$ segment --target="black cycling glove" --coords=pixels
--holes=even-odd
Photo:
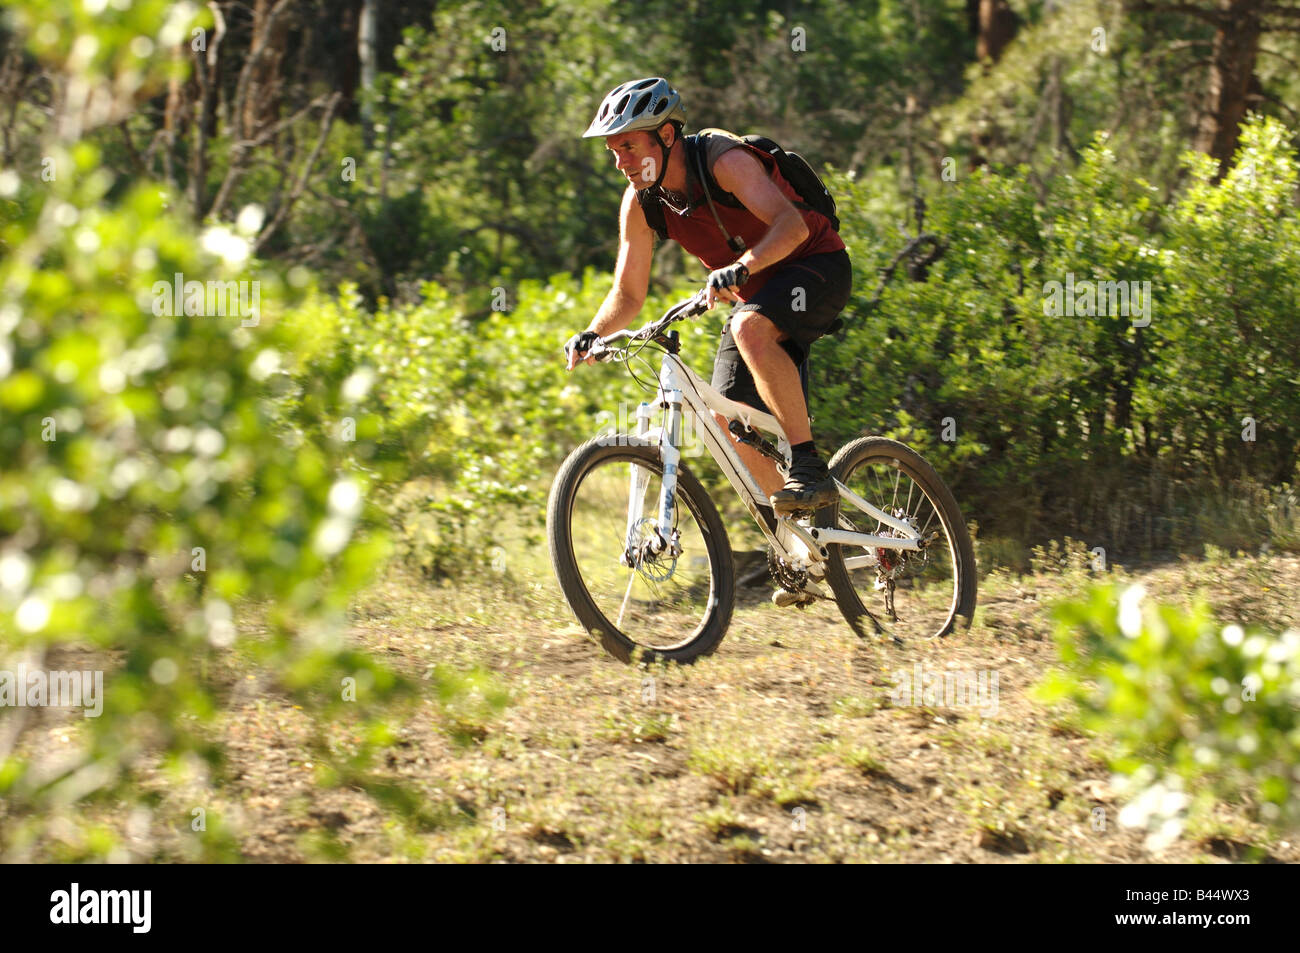
[[[595,341],[599,339],[599,335],[591,330],[585,330],[572,336],[563,347],[567,359],[571,359],[575,352],[579,361],[589,351]]]
[[[738,288],[748,281],[750,274],[748,268],[739,262],[735,262],[731,265],[713,271],[709,274],[706,286],[716,292],[733,287]]]

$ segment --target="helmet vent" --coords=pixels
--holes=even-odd
[[[604,137],[626,131],[658,129],[665,121],[679,123],[684,121],[685,111],[679,93],[661,77],[648,77],[621,83],[605,96],[599,106],[594,118],[584,134],[584,138]]]

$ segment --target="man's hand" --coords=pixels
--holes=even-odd
[[[592,330],[585,330],[572,336],[564,346],[564,350],[568,360],[567,370],[571,370],[585,357],[586,364],[594,364],[594,359],[586,356],[591,347],[600,336]]]
[[[706,303],[708,308],[712,308],[718,298],[729,301],[739,301],[737,294],[740,286],[747,282],[750,276],[749,269],[738,261],[728,266],[712,271],[709,275],[706,282]]]

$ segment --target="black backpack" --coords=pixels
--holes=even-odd
[[[732,194],[721,189],[704,160],[708,135],[721,134],[761,150],[774,158],[777,167],[803,201],[792,202],[796,207],[816,211],[826,216],[836,231],[840,228],[835,201],[820,178],[805,159],[797,153],[786,151],[770,138],[760,135],[732,136],[722,130],[706,129],[696,134],[683,137],[687,162],[704,184],[706,199],[728,207],[743,207],[742,203]],[[662,204],[657,197],[649,195],[650,188],[636,193],[647,222],[662,240],[668,236]]]

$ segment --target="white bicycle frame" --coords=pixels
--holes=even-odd
[[[666,547],[672,557],[680,554],[672,520],[679,464],[683,414],[691,414],[695,431],[780,557],[795,570],[810,570],[814,578],[823,575],[820,566],[829,556],[826,544],[844,544],[868,549],[865,554],[845,557],[848,569],[876,566],[875,548],[916,551],[920,549],[920,532],[906,522],[882,511],[836,480],[842,506],[849,505],[865,513],[901,534],[888,537],[842,529],[812,527],[808,521],[776,516],[749,469],[741,461],[730,435],[719,427],[711,411],[778,438],[778,447],[789,462],[789,444],[775,417],[731,401],[701,379],[672,352],[664,352],[656,404],[665,411],[663,426],[651,428],[652,407],[644,401],[637,410],[637,438],[643,445],[658,445],[663,466],[662,488],[655,517],[658,538],[650,541],[656,552]],[[632,464],[626,540],[631,543],[644,520],[644,496],[650,478],[646,469]]]

